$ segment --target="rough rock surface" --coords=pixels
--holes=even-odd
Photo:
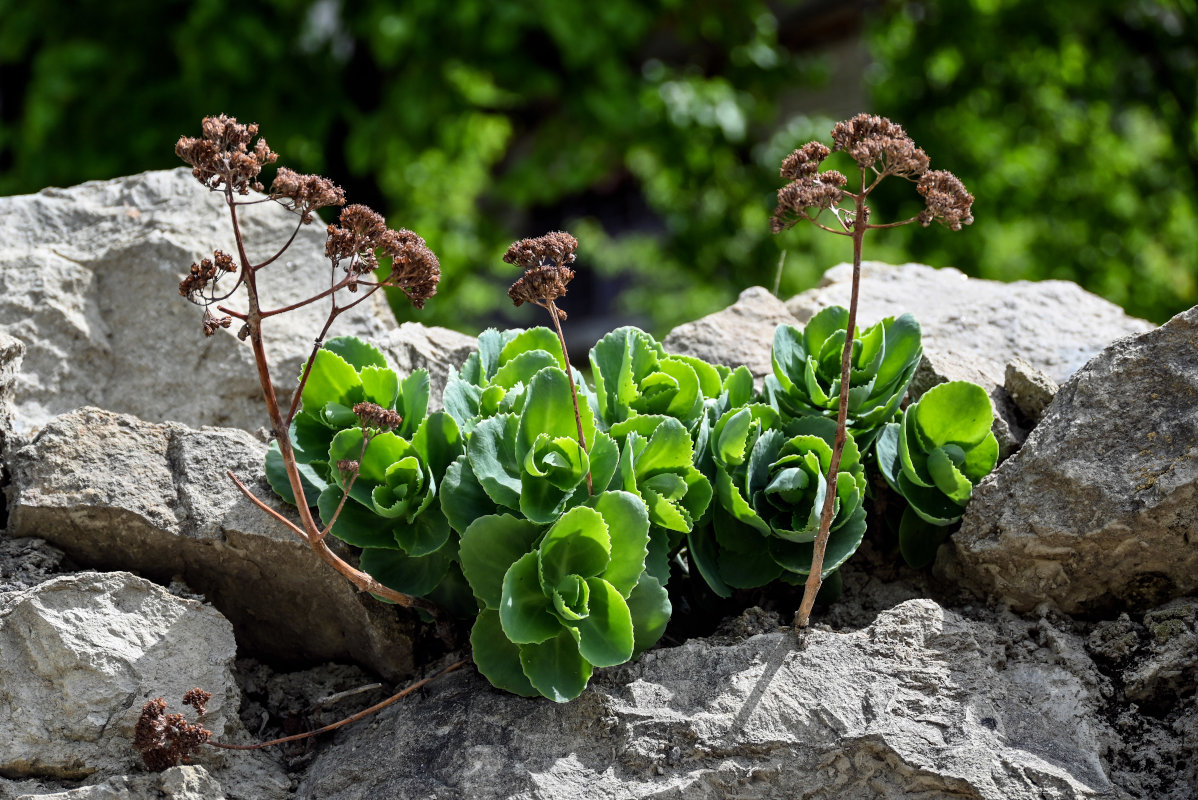
[[[382,350],[390,366],[403,376],[418,368],[429,370],[431,390],[429,409],[433,412],[442,408],[442,393],[446,384],[450,367],[460,367],[470,353],[477,349],[477,338],[444,328],[430,327],[412,322],[406,322],[372,342]]]
[[[996,430],[1005,453],[1017,447],[1027,435],[1003,387],[1006,365],[1019,357],[1060,384],[1114,339],[1152,329],[1152,323],[1128,316],[1117,306],[1066,281],[1004,282],[969,278],[958,270],[914,264],[894,266],[877,262],[863,263],[858,314],[862,324],[871,324],[884,317],[911,312],[922,325],[925,356],[911,386],[914,398],[938,383],[950,380],[970,380],[988,389],[1000,418]],[[844,263],[826,272],[818,286],[787,300],[786,307],[803,324],[826,305],[849,305],[852,266]]]
[[[695,321],[678,326],[667,335],[662,343],[668,352],[699,357],[710,362],[734,367],[745,365],[749,367],[759,387],[764,377],[772,372],[771,351],[775,330],[778,324],[797,325],[797,321],[784,304],[765,288],[757,286],[744,290],[733,305]]]
[[[176,420],[192,426],[216,425],[255,430],[267,423],[250,347],[237,339],[237,325],[206,338],[201,333],[200,310],[177,295],[177,284],[191,263],[219,248],[236,254],[229,217],[220,194],[207,191],[184,168],[42,191],[34,195],[0,198],[0,332],[20,339],[28,349],[16,385],[17,429],[25,436],[62,412],[90,404],[153,421]],[[268,307],[281,307],[327,288],[328,264],[324,257],[325,228],[317,222],[302,228],[286,255],[259,275]],[[272,319],[264,328],[276,390],[289,397],[300,369],[326,316],[328,308],[319,303]],[[417,325],[402,333],[380,294],[339,317],[331,335],[352,334],[372,339],[389,338],[401,367],[429,366],[434,375],[446,373],[449,364],[420,363],[430,334]],[[251,258],[263,260],[291,236],[298,218],[272,202],[241,208],[242,224]]]
[[[155,773],[113,777],[95,784],[46,793],[31,791],[15,795],[15,800],[151,800],[226,800],[226,796],[219,782],[201,766],[190,766],[184,765],[170,768],[161,773]]]
[[[0,455],[4,452],[9,432],[13,430],[15,425],[15,415],[13,402],[16,381],[25,353],[25,345],[19,340],[0,332]]]
[[[0,533],[0,593],[24,590],[50,579],[59,571],[64,559],[64,552],[47,544],[44,540],[24,537],[20,538],[10,538]]]
[[[1049,600],[1067,613],[1097,613],[1123,606],[1142,609],[1198,589],[1198,378],[1198,306],[1150,332],[1116,342],[1078,371],[1061,389],[1021,451],[984,480],[975,493],[961,527],[941,553],[940,571],[976,591],[992,594],[1023,610]]]
[[[178,575],[190,588],[203,592],[235,626],[245,651],[291,658],[355,660],[396,681],[412,674],[411,619],[355,590],[294,535],[242,497],[224,473],[229,468],[277,511],[288,508],[275,498],[262,476],[265,446],[243,431],[224,429],[193,430],[177,423],[154,424],[99,409],[83,409],[53,419],[34,440],[10,456],[9,534],[18,537],[41,537],[83,565],[134,571],[165,584]]]
[[[838,634],[814,630],[801,650],[790,631],[760,635],[727,647],[696,639],[678,648],[651,651],[634,664],[601,672],[581,699],[565,706],[498,693],[471,670],[446,676],[421,694],[337,735],[336,744],[318,758],[299,788],[298,797],[331,800],[383,797],[459,798],[851,798],[960,797],[1001,799],[1126,797],[1107,780],[1100,756],[1111,734],[1094,715],[1100,681],[1075,636],[1048,628],[1044,646],[1006,647],[1008,632],[965,619],[924,599],[891,608],[861,632]]]

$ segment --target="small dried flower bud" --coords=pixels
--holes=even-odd
[[[251,332],[249,325],[246,322],[239,331],[237,335],[240,341],[244,341],[248,338]]]
[[[812,141],[799,148],[786,157],[782,163],[779,175],[790,182],[803,177],[810,177],[816,174],[822,161],[830,154],[830,150],[824,145],[817,141]]]
[[[335,265],[344,260],[349,260],[355,272],[362,274],[373,270],[378,264],[373,250],[380,245],[379,239],[387,230],[384,218],[366,206],[359,204],[355,204],[346,207],[341,211],[338,223],[327,227],[326,255]]]
[[[339,471],[344,474],[356,474],[360,468],[360,463],[356,460],[343,459],[336,462],[336,466]]]
[[[206,715],[206,704],[211,700],[212,694],[198,687],[187,690],[183,697],[183,704],[191,706],[195,709],[197,714],[201,716]]]
[[[919,215],[919,223],[926,228],[933,220],[938,221],[955,231],[960,230],[963,225],[971,224],[973,220],[971,210],[974,198],[966,189],[962,182],[951,172],[940,170],[924,173],[917,186],[917,191],[925,197],[926,207]]]
[[[218,317],[214,316],[207,307],[205,307],[202,322],[204,335],[210,337],[220,328],[229,328],[231,324],[232,320],[230,316]]]
[[[271,196],[276,199],[287,200],[282,204],[300,214],[302,223],[307,224],[312,221],[316,209],[329,206],[342,206],[345,202],[345,192],[323,176],[301,174],[284,167],[279,167],[271,187]]]
[[[927,171],[929,162],[927,155],[922,149],[917,148],[901,126],[883,117],[860,114],[851,119],[835,124],[832,133],[835,150],[847,152],[861,168],[874,167],[880,163],[879,173],[917,177]]]
[[[248,144],[258,136],[258,126],[254,124],[246,125],[237,123],[236,119],[222,115],[204,118],[201,124],[202,138],[181,137],[176,144],[176,154],[187,163],[193,166],[193,175],[203,184],[213,190],[226,186],[245,196],[251,189],[262,191],[262,186],[256,179],[263,166],[277,160],[277,155],[272,152],[264,139],[258,139],[251,150]]]
[[[391,259],[392,264],[390,273],[383,281],[386,285],[402,288],[414,307],[422,308],[427,299],[435,295],[441,275],[438,259],[420,236],[406,229],[384,231],[379,237],[379,247],[383,254]]]
[[[575,237],[566,232],[558,231],[535,238],[523,239],[512,244],[503,257],[504,262],[528,269],[551,265],[560,267],[574,262],[578,243]]]
[[[135,727],[133,745],[142,755],[147,768],[153,771],[161,771],[189,760],[192,753],[211,738],[212,732],[197,724],[188,723],[181,714],[166,714],[166,701],[162,698],[156,698],[145,703]],[[193,702],[199,700],[196,710],[203,714],[202,707],[212,695],[194,688],[185,695],[185,703],[189,696]]]
[[[392,430],[398,427],[402,422],[402,418],[398,412],[383,407],[373,402],[361,402],[354,405],[352,410],[364,427],[369,427],[384,430]]]
[[[232,257],[228,254],[220,250],[214,251],[214,261],[217,268],[227,272],[233,272],[237,270],[237,266]]]
[[[806,209],[813,208],[821,210],[832,208],[841,202],[845,195],[844,187],[847,183],[847,179],[840,171],[828,170],[815,177],[803,177],[789,183],[778,191],[778,204],[771,219],[771,231],[776,234],[791,227],[806,216]]]

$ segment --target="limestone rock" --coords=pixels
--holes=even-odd
[[[909,796],[994,798],[1126,798],[1106,777],[1101,759],[1111,735],[1094,713],[1099,689],[1091,666],[1075,672],[1069,653],[1082,653],[1080,640],[1052,630],[1051,648],[1009,648],[993,623],[969,621],[926,600],[914,600],[887,611],[865,630],[840,635],[813,629],[801,649],[791,631],[763,634],[724,648],[702,640],[646,653],[638,662],[599,673],[581,698],[565,706],[497,692],[471,670],[456,672],[363,723],[338,732],[333,746],[318,757],[299,788],[297,797],[343,800],[380,797],[469,798],[787,798],[904,798]]]
[[[0,595],[0,662],[6,666],[0,698],[0,774],[76,779],[95,772],[122,773],[137,765],[141,757],[131,748],[132,731],[144,702],[160,695],[177,707],[185,691],[197,685],[213,693],[203,724],[221,738],[238,733],[237,709],[239,693],[230,673],[236,646],[231,627],[215,610],[203,604],[176,598],[151,582],[126,573],[83,573],[54,579],[27,591]]]
[[[780,324],[798,324],[784,304],[765,288],[757,286],[744,290],[733,305],[695,321],[678,326],[667,335],[662,343],[667,352],[699,357],[711,363],[722,364],[734,368],[741,365],[749,366],[759,389],[765,376],[772,372],[771,352],[775,328]]]
[[[1005,453],[1015,450],[1027,435],[1004,389],[1006,365],[1019,357],[1060,384],[1114,339],[1152,329],[1150,322],[1130,317],[1117,306],[1066,281],[1017,282],[1009,283],[969,278],[954,268],[937,269],[916,263],[894,266],[874,261],[862,264],[859,310],[860,324],[869,325],[884,317],[911,312],[922,325],[924,358],[912,384],[911,397],[916,398],[934,385],[949,380],[968,380],[987,388],[999,418],[995,429]],[[788,300],[787,309],[804,324],[826,305],[849,305],[852,266],[844,263],[826,272],[819,285]]]
[[[219,782],[201,766],[182,765],[170,768],[160,773],[112,777],[100,783],[51,793],[24,794],[16,796],[16,800],[140,800],[159,797],[163,800],[226,800],[226,796]]]
[[[32,538],[10,538],[0,533],[0,593],[24,590],[50,579],[59,570],[64,558],[64,552],[47,544],[44,540]]]
[[[19,339],[27,348],[24,366],[16,381],[17,429],[26,436],[56,415],[88,404],[134,415],[149,421],[177,420],[193,427],[216,425],[255,430],[268,423],[250,347],[236,337],[237,325],[206,338],[201,332],[201,310],[178,295],[177,284],[193,262],[219,249],[236,254],[229,215],[220,194],[204,190],[185,167],[0,199],[0,333]],[[277,309],[326,289],[329,270],[324,254],[325,227],[318,222],[302,227],[285,256],[258,274],[265,307]],[[328,313],[325,304],[315,304],[268,320],[263,331],[277,392],[286,399]],[[239,209],[250,258],[263,261],[290,237],[298,218],[273,202]],[[338,317],[330,334],[378,339],[400,333],[381,293]],[[399,339],[438,341],[443,330],[415,327]],[[427,366],[416,353],[405,366]],[[449,365],[432,364],[433,373],[447,371]],[[0,340],[0,372],[7,351]],[[243,308],[240,292],[228,302]]]
[[[8,435],[15,427],[15,416],[13,402],[16,381],[25,353],[25,345],[19,340],[0,332],[0,455],[5,451]]]
[[[1006,365],[1004,387],[1013,405],[1032,425],[1038,424],[1059,388],[1056,382],[1044,372],[1032,366],[1021,358],[1016,358]]]
[[[355,660],[396,681],[412,674],[411,619],[359,592],[326,565],[291,532],[246,500],[224,474],[228,468],[274,508],[288,514],[290,508],[274,497],[262,474],[266,447],[244,431],[225,429],[193,430],[177,423],[155,424],[90,407],[53,419],[34,440],[11,455],[9,534],[43,538],[80,563],[101,568],[132,570],[165,584],[178,575],[193,589],[203,592],[236,627],[242,646],[250,652],[287,658]]]
[[[1021,610],[1049,601],[1068,613],[1098,612],[1121,606],[1143,609],[1198,589],[1198,430],[1198,308],[1184,312],[1154,331],[1115,342],[1065,383],[1020,452],[980,483],[950,548],[942,548],[939,569],[968,588],[999,597]]]
[[[374,342],[384,353],[390,366],[402,376],[409,374],[415,369],[423,368],[429,371],[431,391],[429,410],[434,411],[442,409],[442,393],[446,384],[450,367],[460,367],[470,353],[477,349],[477,338],[444,328],[424,326],[418,323],[406,322]]]

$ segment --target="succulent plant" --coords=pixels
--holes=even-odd
[[[562,703],[581,695],[595,667],[619,665],[656,642],[663,632],[671,612],[668,596],[659,581],[645,570],[649,536],[649,516],[643,502],[632,493],[613,491],[596,494],[583,505],[570,508],[548,528],[508,514],[484,516],[471,523],[461,536],[461,557],[464,574],[482,607],[471,633],[474,660],[481,673],[495,686],[525,696],[541,695]]]
[[[925,566],[933,560],[938,546],[949,533],[949,526],[960,520],[976,484],[994,469],[998,456],[998,442],[991,429],[994,421],[993,408],[985,389],[970,382],[952,381],[935,386],[904,410],[901,422],[888,424],[878,438],[876,452],[878,466],[889,485],[906,499],[908,505],[900,524],[900,549],[908,563],[917,567]]]
[[[608,427],[640,414],[673,416],[691,429],[702,415],[705,400],[717,397],[730,371],[725,367],[717,367],[691,356],[669,355],[652,336],[635,327],[623,327],[610,332],[594,345],[590,353],[597,404],[602,422]]]
[[[783,424],[776,410],[760,403],[727,410],[706,435],[708,457],[702,462],[714,472],[715,496],[710,526],[695,527],[688,539],[690,554],[702,576],[715,593],[727,597],[733,589],[758,587],[780,577],[792,581],[811,572],[813,547],[828,486],[825,478],[831,460],[836,422],[820,417],[806,417]],[[846,441],[835,487],[834,516],[821,573],[828,577],[858,549],[865,530],[865,479],[858,449],[850,433]]]
[[[776,328],[772,353],[773,374],[765,379],[765,393],[770,404],[787,417],[818,416],[836,417],[839,403],[842,353],[845,345],[848,311],[841,306],[832,306],[819,311],[801,331],[793,326],[781,325]],[[849,403],[847,424],[862,451],[868,451],[881,427],[894,417],[922,356],[920,325],[909,313],[896,318],[887,318],[864,330],[855,331],[850,372]]]

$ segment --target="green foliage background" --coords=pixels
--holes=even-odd
[[[514,275],[499,259],[510,240],[565,225],[581,239],[580,265],[600,276],[591,285],[578,280],[569,308],[592,303],[648,323],[656,332],[724,305],[749,284],[771,285],[780,252],[788,250],[782,295],[808,288],[827,267],[850,257],[841,239],[801,228],[773,238],[767,230],[781,156],[812,137],[826,139],[833,120],[811,102],[811,90],[845,85],[818,44],[860,26],[874,63],[864,72],[872,110],[902,122],[939,168],[954,170],[978,197],[975,225],[961,234],[908,228],[875,236],[866,257],[956,265],[971,274],[1004,279],[1070,278],[1158,322],[1197,302],[1198,38],[1194,0],[957,0],[890,4],[717,0],[609,0],[605,3],[331,0],[128,0],[124,2],[0,0],[0,194],[12,194],[177,165],[171,146],[180,134],[195,135],[201,115],[222,112],[256,122],[288,167],[330,175],[351,194],[425,236],[444,264],[442,294],[418,315],[397,304],[399,315],[474,331],[501,315],[521,325],[540,320],[510,306],[502,290]],[[884,197],[878,220],[908,213],[912,193]]]

